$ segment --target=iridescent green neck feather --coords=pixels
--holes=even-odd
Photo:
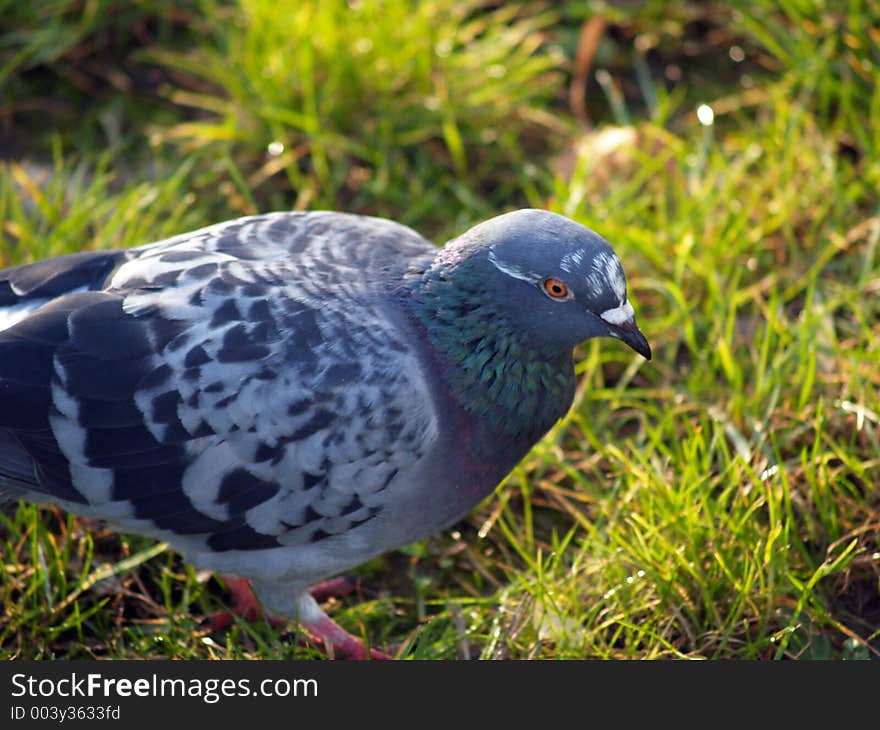
[[[464,262],[444,263],[436,261],[430,268],[412,273],[407,282],[413,312],[423,326],[434,349],[439,353],[445,379],[461,406],[470,414],[493,429],[515,438],[539,438],[566,412],[572,401],[575,383],[571,351],[541,352],[535,349],[512,327],[490,295],[470,278]]]

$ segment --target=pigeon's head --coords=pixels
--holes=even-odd
[[[472,228],[448,247],[450,255],[465,261],[471,285],[478,285],[504,316],[532,346],[559,351],[593,337],[612,337],[620,340],[648,359],[652,357],[648,341],[636,325],[633,308],[627,299],[626,282],[620,261],[608,243],[593,231],[565,217],[542,210],[525,209],[498,216]]]

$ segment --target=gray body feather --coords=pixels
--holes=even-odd
[[[0,332],[0,489],[17,498],[59,504],[68,510],[109,520],[121,529],[166,539],[198,562],[268,581],[283,578],[307,581],[330,570],[343,569],[412,536],[396,526],[392,496],[431,454],[438,438],[437,416],[414,342],[419,341],[383,283],[413,258],[432,253],[435,247],[409,229],[387,221],[343,214],[271,214],[234,221],[124,252],[76,254],[0,272],[0,295],[8,326]]]

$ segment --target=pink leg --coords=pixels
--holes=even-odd
[[[298,621],[305,630],[323,643],[331,657],[337,652],[352,660],[379,659],[392,659],[389,655],[374,649],[367,649],[362,641],[339,626],[328,617],[320,607],[310,593],[300,595],[297,602]]]
[[[310,636],[325,647],[331,657],[337,653],[349,659],[360,660],[369,659],[390,659],[390,656],[374,649],[367,650],[362,641],[339,626],[328,617],[316,602],[315,597],[324,597],[332,595],[344,595],[355,589],[356,584],[347,578],[335,578],[320,583],[298,598],[298,621]],[[248,580],[237,576],[223,575],[223,579],[232,598],[231,610],[214,612],[208,619],[208,625],[211,631],[221,630],[231,625],[236,614],[247,621],[255,621],[260,615],[262,610]],[[266,617],[273,626],[285,624],[285,619],[266,611]]]
[[[223,575],[223,580],[232,598],[231,610],[214,612],[208,619],[208,626],[213,631],[221,630],[233,624],[236,615],[247,621],[256,621],[262,613],[261,608],[248,580],[237,576],[229,575]],[[268,613],[265,615],[272,626],[279,626],[285,623],[284,618]]]
[[[309,593],[318,601],[323,601],[331,597],[344,597],[358,588],[358,581],[347,577],[342,576],[323,581],[309,588]]]

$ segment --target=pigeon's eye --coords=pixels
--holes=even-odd
[[[547,295],[554,299],[560,299],[560,300],[569,298],[569,291],[567,285],[559,279],[553,278],[544,279],[543,288]]]

